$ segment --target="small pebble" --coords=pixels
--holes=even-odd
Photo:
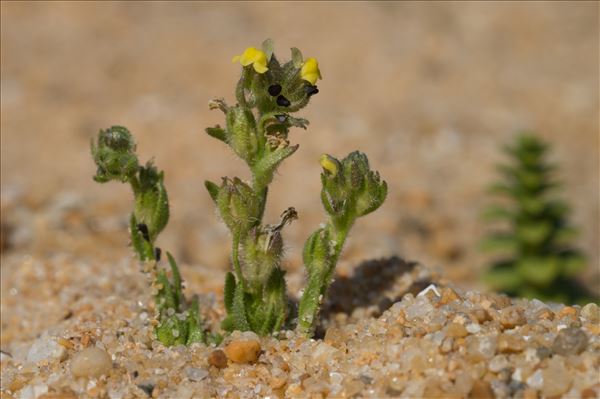
[[[522,337],[511,334],[507,334],[503,333],[498,336],[498,351],[501,353],[517,353],[523,351],[526,345]]]
[[[193,367],[189,367],[185,369],[186,375],[187,376],[189,380],[197,382],[202,380],[206,378],[209,374],[209,372],[205,369],[197,368]]]
[[[71,362],[71,371],[74,377],[98,377],[104,374],[108,374],[112,368],[112,362],[111,358],[107,352],[97,347],[89,347],[75,354]]]
[[[37,363],[43,361],[62,360],[66,358],[66,351],[65,347],[59,344],[54,338],[48,337],[43,337],[34,341],[27,354],[27,362]]]
[[[259,342],[255,340],[237,340],[229,343],[224,349],[226,356],[232,361],[236,363],[252,363],[256,362],[259,356],[261,350],[261,346]]]
[[[468,335],[468,331],[467,330],[463,325],[456,323],[450,323],[446,328],[446,334],[448,337],[455,338],[460,338],[464,337]]]
[[[588,343],[587,335],[581,329],[571,327],[560,330],[552,345],[552,351],[556,354],[566,356],[579,354],[584,351]]]
[[[208,357],[208,361],[209,365],[213,366],[220,369],[227,367],[227,358],[225,354],[222,350],[218,349],[213,351],[212,351]]]
[[[500,310],[498,320],[503,327],[509,329],[525,324],[527,321],[525,317],[522,309],[516,306],[510,306],[504,308]]]
[[[580,315],[589,321],[593,323],[598,323],[600,320],[600,307],[594,303],[588,303],[588,304],[584,306],[581,310]]]
[[[549,363],[548,367],[542,371],[543,379],[543,384],[541,388],[542,393],[547,397],[557,396],[567,392],[571,385],[573,377],[567,370],[562,360],[556,358],[552,358]]]

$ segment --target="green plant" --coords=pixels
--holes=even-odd
[[[298,145],[290,145],[288,138],[289,129],[293,127],[307,128],[308,121],[291,115],[307,105],[314,94],[319,93],[315,83],[321,77],[316,60],[312,57],[305,60],[298,49],[292,48],[292,59],[284,64],[280,63],[273,53],[272,41],[266,40],[260,50],[249,48],[240,56],[233,58],[243,65],[242,73],[236,89],[237,105],[229,106],[221,99],[210,101],[210,108],[221,110],[225,115],[226,125],[207,128],[206,132],[211,136],[229,145],[236,154],[246,162],[252,174],[252,180],[247,183],[237,178],[223,178],[221,185],[208,181],[205,185],[232,237],[232,254],[233,272],[227,274],[225,282],[225,304],[228,315],[221,325],[226,330],[251,330],[262,335],[273,333],[281,328],[289,311],[283,270],[281,264],[283,246],[281,232],[286,224],[297,218],[295,208],[287,208],[277,224],[263,225],[262,221],[270,183],[278,166],[298,149]],[[331,280],[336,263],[349,230],[356,218],[373,211],[381,205],[387,193],[386,182],[381,182],[378,173],[370,171],[366,155],[355,152],[341,161],[325,154],[320,161],[324,169],[321,177],[323,185],[321,196],[329,218],[326,224],[308,238],[304,251],[304,260],[308,273],[308,284],[300,301],[298,312],[298,328],[309,335],[313,331],[320,302]]]
[[[158,267],[162,250],[154,245],[159,234],[165,227],[169,218],[169,206],[167,193],[163,183],[165,172],[159,171],[150,161],[143,166],[139,164],[134,140],[131,134],[126,128],[117,125],[99,132],[97,143],[92,142],[91,152],[98,169],[93,179],[101,184],[114,180],[130,184],[134,195],[134,210],[130,217],[130,238],[132,246],[142,265],[142,270],[148,275],[155,297],[158,323],[155,328],[156,337],[166,345],[185,344],[196,342],[206,342],[206,335],[203,330],[198,307],[198,300],[195,296],[189,304],[182,293],[182,282],[178,267],[171,254],[166,252],[171,271],[171,279],[168,278],[166,270]]]
[[[583,293],[573,278],[585,266],[584,257],[570,246],[570,242],[575,235],[575,230],[567,224],[568,209],[567,204],[552,196],[558,185],[553,176],[556,167],[548,163],[547,158],[548,145],[531,134],[521,134],[513,145],[506,148],[506,152],[511,159],[511,164],[498,166],[505,180],[491,187],[489,192],[505,197],[506,205],[489,207],[484,214],[487,220],[502,221],[510,226],[503,231],[496,232],[487,237],[481,245],[484,250],[499,251],[504,255],[492,265],[485,275],[485,281],[492,287],[512,295],[564,302],[574,302],[587,299],[582,297]]]
[[[233,272],[228,272],[225,278],[224,299],[227,315],[221,324],[224,331],[251,330],[263,336],[281,330],[289,313],[284,272],[281,265],[283,250],[282,229],[298,217],[293,207],[284,210],[277,224],[262,224],[269,186],[279,165],[298,149],[298,145],[290,145],[288,138],[290,127],[306,128],[309,121],[291,115],[307,105],[313,95],[319,93],[315,82],[322,77],[315,58],[304,59],[300,51],[292,47],[292,59],[282,65],[274,55],[272,41],[266,40],[261,49],[249,48],[240,56],[233,58],[244,66],[235,93],[237,103],[230,107],[222,98],[209,101],[209,108],[221,110],[225,115],[225,127],[217,125],[206,129],[207,134],[225,143],[247,163],[252,175],[251,181],[245,182],[238,178],[223,177],[220,185],[206,180],[205,185],[223,221],[231,232]],[[171,280],[159,265],[161,250],[155,246],[156,238],[166,225],[169,217],[168,197],[163,183],[164,175],[150,163],[139,166],[133,138],[126,128],[115,126],[100,132],[97,143],[92,143],[92,153],[98,169],[94,179],[101,183],[113,180],[130,183],[134,193],[135,205],[130,221],[131,243],[156,292],[157,320],[156,335],[165,345],[205,342],[212,337],[203,332],[196,298],[189,305],[183,296],[181,277],[173,257],[167,253],[171,270]],[[308,335],[313,332],[321,302],[331,281],[336,264],[349,231],[356,219],[376,210],[384,202],[388,186],[370,167],[366,155],[354,151],[341,161],[329,155],[322,155],[320,162],[323,168],[321,198],[328,216],[328,220],[307,239],[303,256],[309,280],[298,307],[298,329]]]

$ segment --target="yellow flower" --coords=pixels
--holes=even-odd
[[[320,164],[326,172],[330,173],[332,176],[336,176],[338,171],[338,167],[339,161],[333,157],[327,154],[323,154],[320,158]]]
[[[301,70],[301,79],[308,81],[311,85],[315,85],[315,84],[318,79],[322,79],[317,60],[311,57],[306,60],[303,64]]]
[[[250,47],[245,50],[243,54],[233,57],[232,62],[235,63],[239,61],[243,66],[247,66],[252,64],[255,71],[260,74],[264,73],[268,70],[267,63],[267,57],[264,52],[253,47]]]

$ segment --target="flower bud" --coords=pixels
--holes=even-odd
[[[138,170],[138,160],[135,152],[136,146],[133,138],[130,132],[125,127],[117,126],[113,126],[108,129],[100,131],[97,144],[92,143],[91,147],[92,155],[97,166],[97,171],[94,180],[101,183],[113,180],[118,180],[124,182],[128,181]]]
[[[250,186],[237,178],[232,179],[224,178],[216,199],[217,206],[224,222],[232,232],[242,233],[247,231],[259,222],[259,202]]]
[[[323,186],[321,194],[323,204],[327,212],[333,216],[346,218],[363,216],[377,209],[383,202],[387,194],[387,185],[385,181],[381,182],[379,173],[370,170],[368,159],[365,154],[358,152],[353,152],[340,162],[336,159],[328,155],[323,155],[320,161],[324,171],[321,176]]]
[[[258,148],[256,133],[256,123],[252,112],[239,106],[229,108],[226,118],[227,126],[227,132],[226,134],[228,143],[238,156],[245,160],[248,164],[252,164]]]
[[[264,229],[255,228],[248,235],[242,245],[243,251],[241,258],[243,277],[248,284],[250,289],[257,291],[266,284],[269,277],[274,269],[279,267],[283,250],[283,243],[280,231],[276,230],[271,230],[268,226]]]

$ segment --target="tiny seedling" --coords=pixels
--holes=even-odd
[[[298,150],[298,145],[291,145],[288,137],[291,127],[307,129],[308,121],[292,115],[305,107],[318,91],[316,83],[322,77],[315,58],[304,58],[299,49],[291,48],[291,61],[281,64],[274,54],[272,40],[265,40],[261,50],[251,47],[232,60],[242,65],[242,72],[235,91],[236,105],[228,105],[223,98],[209,101],[209,107],[224,112],[226,125],[206,128],[207,134],[225,143],[249,166],[252,176],[247,182],[237,177],[223,177],[219,184],[206,180],[205,186],[232,238],[232,270],[225,276],[224,299],[227,315],[221,324],[224,330],[253,331],[261,335],[272,334],[293,323],[286,319],[290,313],[282,263],[283,247],[282,230],[298,216],[293,206],[284,210],[276,224],[264,224],[263,219],[269,187],[280,164]],[[92,153],[99,170],[94,179],[99,182],[114,180],[130,183],[134,193],[135,205],[130,224],[132,246],[151,278],[156,291],[157,311],[157,338],[166,344],[180,344],[207,340],[207,335],[203,332],[196,302],[188,304],[182,294],[181,278],[173,257],[168,253],[172,276],[170,280],[164,270],[158,268],[160,250],[154,244],[158,235],[166,225],[169,213],[167,195],[163,183],[164,175],[150,163],[140,167],[135,151],[135,145],[130,133],[124,127],[113,127],[100,133],[97,144],[92,146]],[[321,302],[332,280],[333,274],[347,236],[356,219],[378,209],[387,196],[387,185],[376,172],[371,170],[366,155],[359,152],[353,152],[341,160],[325,154],[320,157],[322,190],[321,199],[328,218],[307,240],[302,254],[308,281],[298,305],[297,329],[309,336],[314,331]]]
[[[547,162],[548,145],[534,135],[523,134],[518,137],[513,145],[506,147],[505,151],[511,160],[509,164],[498,166],[504,181],[493,185],[490,189],[491,193],[501,196],[505,201],[503,205],[495,205],[486,210],[484,216],[487,220],[504,222],[505,229],[490,234],[481,245],[484,250],[495,251],[501,255],[483,277],[491,287],[505,292],[511,295],[568,303],[589,300],[574,278],[585,266],[584,257],[569,244],[577,233],[567,222],[568,206],[553,195],[559,185],[553,175],[557,167]]]

